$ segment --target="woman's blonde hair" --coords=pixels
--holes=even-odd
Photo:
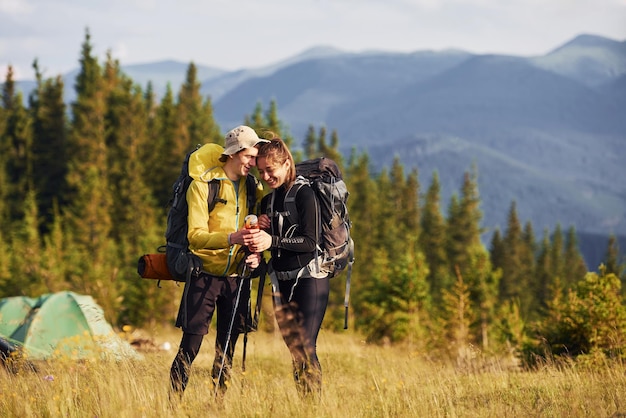
[[[285,180],[286,185],[291,185],[295,180],[296,176],[295,163],[292,155],[282,139],[277,137],[269,139],[270,143],[263,143],[259,145],[257,159],[261,157],[266,158],[267,164],[269,166],[279,165],[284,164],[288,159],[290,162],[290,168]]]

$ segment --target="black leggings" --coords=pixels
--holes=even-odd
[[[329,279],[302,278],[297,280],[278,281],[279,293],[274,295],[274,301],[275,315],[283,338],[290,351],[292,358],[294,377],[300,395],[321,394],[322,371],[316,350],[316,343],[328,303],[329,297]]]

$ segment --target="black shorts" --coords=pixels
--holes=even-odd
[[[238,315],[235,320],[232,331],[238,334],[247,316],[249,307],[250,289],[249,280],[243,280],[238,277],[221,277],[213,276],[203,272],[198,278],[192,279],[190,283],[186,283],[177,317],[176,326],[181,328],[186,333],[201,335],[206,335],[214,313],[217,306],[217,332],[227,332],[236,304]],[[240,295],[239,288],[242,283]]]

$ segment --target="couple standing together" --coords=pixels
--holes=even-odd
[[[217,309],[217,331],[212,375],[217,395],[223,395],[227,387],[236,342],[245,325],[250,289],[244,285],[237,265],[244,263],[249,270],[259,267],[263,251],[269,250],[272,255],[267,267],[272,281],[275,316],[283,338],[292,356],[294,378],[299,394],[317,396],[321,394],[321,368],[316,352],[316,342],[328,302],[329,294],[329,279],[306,277],[300,270],[315,258],[317,243],[321,233],[319,224],[318,205],[314,192],[310,187],[300,187],[295,197],[298,216],[297,223],[290,225],[284,211],[285,195],[296,180],[295,162],[289,150],[280,138],[262,139],[249,126],[239,126],[226,133],[224,150],[219,159],[223,164],[201,172],[190,165],[189,171],[193,180],[187,192],[188,211],[188,237],[190,250],[203,261],[203,272],[186,283],[176,324],[184,333],[170,371],[171,390],[181,397],[188,382],[191,365],[198,354],[203,338],[207,334],[213,314]],[[246,177],[253,166],[258,168],[260,176],[273,191],[264,198],[262,185],[257,182],[256,203],[260,201],[259,218],[259,229],[244,229],[244,218],[247,213],[258,213],[248,208]],[[208,190],[207,181],[216,178],[222,180],[217,204],[210,212],[207,203]],[[248,252],[238,250],[247,246]]]

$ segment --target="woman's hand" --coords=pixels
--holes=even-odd
[[[270,221],[270,219],[267,214],[263,214],[259,216],[258,219],[259,228],[263,230],[269,230],[271,226]]]
[[[272,243],[272,236],[266,232],[261,230],[254,234],[251,238],[251,242],[248,246],[249,250],[253,252],[262,252],[269,249]]]

